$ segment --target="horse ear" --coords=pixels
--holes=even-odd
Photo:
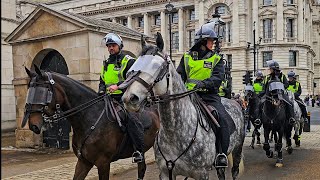
[[[164,43],[161,33],[157,32],[156,44],[158,48],[162,51],[164,47]]]
[[[146,45],[146,42],[144,37],[145,36],[141,35],[141,45],[143,50]]]
[[[37,68],[39,67],[34,64],[35,70],[37,74],[41,77],[42,77],[42,74],[39,68]]]
[[[30,78],[34,76],[34,75],[26,66],[25,68],[26,72]]]

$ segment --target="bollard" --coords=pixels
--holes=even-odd
[[[308,122],[306,123],[305,121],[304,125],[303,130],[305,132],[310,132],[310,121],[311,113],[309,112],[308,111],[307,116]]]

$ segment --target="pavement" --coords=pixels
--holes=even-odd
[[[1,164],[1,179],[8,180],[29,180],[33,179],[42,180],[51,180],[72,179],[77,159],[73,153],[69,151],[44,150],[32,149],[18,149],[14,147],[14,142],[12,142],[12,134],[2,134],[2,142],[1,153],[2,157]],[[320,150],[320,108],[307,107],[311,114],[311,128],[310,132],[305,132],[302,134],[301,145],[300,149]],[[132,163],[130,158],[126,159],[120,160],[111,164],[111,175],[121,174],[137,167],[137,165]],[[146,161],[148,165],[155,161],[153,151],[151,148],[146,154]],[[95,166],[89,173],[86,179],[88,180],[97,179],[98,174]],[[247,133],[244,146],[248,146],[251,141],[251,133]],[[117,178],[111,178],[112,179],[119,179]]]

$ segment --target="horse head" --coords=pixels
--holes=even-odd
[[[126,108],[131,111],[139,111],[140,109],[146,102],[149,94],[153,95],[162,95],[167,93],[168,88],[169,66],[172,66],[170,58],[163,52],[163,47],[164,43],[161,34],[157,32],[156,46],[152,45],[147,45],[143,38],[142,41],[142,51],[140,55],[132,67],[128,70],[127,79],[119,88],[127,88],[127,89],[122,98]]]
[[[283,95],[285,91],[284,85],[278,78],[275,80],[270,81],[267,93],[268,101],[272,103],[273,106],[280,106],[283,100]]]
[[[52,77],[52,74],[49,72],[44,72],[39,69],[36,65],[34,65],[35,69],[35,73],[26,68],[25,69],[30,79],[28,85],[28,89],[25,107],[24,117],[22,121],[22,127],[24,127],[29,119],[29,129],[35,133],[39,135],[43,126],[45,118],[54,116],[64,102],[65,101],[64,96],[62,92],[58,87]]]

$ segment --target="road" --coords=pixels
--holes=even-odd
[[[249,144],[251,140],[250,134],[248,134],[245,140],[245,144],[243,149],[244,153],[244,164],[245,168],[240,179],[257,179],[261,180],[276,179],[320,179],[320,170],[319,172],[320,163],[320,108],[309,108],[307,110],[311,112],[311,132],[304,132],[302,135],[301,148],[294,147],[294,151],[291,156],[284,152],[284,167],[280,168],[274,167],[276,159],[268,159],[262,149],[262,146],[258,146],[254,149],[249,148]],[[43,150],[25,149],[14,149],[14,136],[10,136],[6,137],[2,136],[2,148],[1,153],[2,157],[1,164],[1,178],[7,180],[46,179],[58,180],[63,179],[72,179],[76,161],[75,155],[69,151],[60,151],[47,149]],[[111,170],[113,175],[110,180],[131,180],[136,179],[136,173],[135,164],[130,163],[130,159],[113,162]],[[151,164],[148,165],[145,179],[148,180],[158,179],[159,172],[156,164],[152,163],[154,158],[152,150],[147,153],[147,159]],[[97,169],[93,168],[86,179],[97,179]],[[215,179],[216,173],[212,171],[210,179]],[[226,176],[230,178],[230,173]]]

